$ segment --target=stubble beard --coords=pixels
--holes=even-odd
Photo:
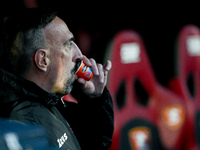
[[[71,92],[73,88],[74,79],[72,78],[70,78],[65,85],[65,90],[64,91],[65,95],[69,94]]]
[[[77,70],[79,65],[78,64],[79,61],[76,61],[76,62],[73,69],[71,71],[71,78],[68,80],[67,81],[64,86],[65,87],[64,91],[65,95],[69,94],[72,90],[73,89],[73,85],[75,81],[76,80],[74,75]]]

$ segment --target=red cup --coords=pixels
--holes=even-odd
[[[76,70],[76,75],[79,77],[84,79],[88,81],[93,77],[93,73],[90,67],[86,66],[84,62],[82,60],[80,64],[80,65],[77,71]]]

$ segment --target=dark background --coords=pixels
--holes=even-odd
[[[1,6],[0,11],[1,17],[8,12],[25,7],[36,7],[34,6],[52,7],[56,9],[61,13],[63,20],[65,20],[69,28],[75,36],[76,41],[80,48],[79,34],[81,31],[85,33],[89,36],[92,43],[88,49],[89,52],[88,57],[94,57],[96,61],[102,63],[105,53],[105,51],[109,43],[117,32],[124,29],[130,29],[134,30],[140,34],[144,42],[150,60],[157,79],[162,85],[167,86],[169,80],[174,76],[175,62],[174,54],[175,42],[179,31],[185,24],[193,24],[200,27],[200,8],[198,3],[190,1],[182,2],[164,2],[160,3],[144,1],[120,1],[116,2],[108,1],[84,1],[52,0],[1,0],[0,5]],[[31,5],[31,1],[36,2]]]

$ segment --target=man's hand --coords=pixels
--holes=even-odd
[[[108,73],[109,70],[111,69],[112,65],[111,61],[108,60],[104,65],[100,64],[97,64],[95,60],[93,58],[89,59],[88,58],[84,56],[83,59],[84,63],[92,69],[93,75],[92,79],[89,81],[87,81],[82,78],[78,78],[78,80],[77,80],[82,86],[83,91],[87,96],[91,98],[98,97],[102,94],[105,87],[107,83]]]

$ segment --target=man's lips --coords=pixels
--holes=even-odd
[[[75,63],[75,65],[73,69],[73,72],[75,75],[78,70],[81,64],[81,60],[77,60]]]
[[[77,60],[75,63],[75,74],[77,72],[81,64],[81,60]]]

